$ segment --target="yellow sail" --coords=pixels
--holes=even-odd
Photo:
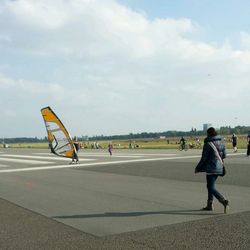
[[[63,124],[50,107],[46,107],[41,109],[41,111],[45,124],[48,135],[49,147],[50,145],[51,152],[59,156],[65,157],[72,158],[76,151],[74,144],[70,135]]]

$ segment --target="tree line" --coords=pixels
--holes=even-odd
[[[124,135],[110,135],[112,136],[98,135],[89,137],[87,136],[75,136],[80,140],[88,140],[92,141],[109,140],[115,140],[146,139],[150,139],[164,137],[168,138],[173,137],[180,137],[185,136],[183,137],[198,136],[205,136],[207,131],[199,130],[193,128],[189,131],[178,131],[172,130],[174,131],[158,132],[149,132],[135,133],[131,133]],[[8,144],[15,143],[38,143],[47,142],[48,138],[46,136],[43,138],[32,137],[4,138],[0,139],[0,143],[4,143]],[[238,135],[243,134],[247,134],[250,130],[250,126],[237,126],[233,128],[229,126],[224,126],[217,129],[217,130],[219,134],[224,135],[230,135],[234,133]]]
[[[132,133],[125,135],[118,135],[104,136],[104,135],[88,137],[89,140],[114,140],[121,139],[119,140],[136,139],[142,139],[157,138],[164,137],[168,138],[173,137],[180,137],[185,136],[183,137],[198,136],[205,136],[207,131],[199,130],[193,128],[189,131],[177,131],[173,130],[164,132],[152,132]],[[230,135],[234,133],[238,135],[243,134],[247,134],[250,130],[250,126],[237,126],[233,128],[229,126],[223,126],[218,129],[217,130],[218,134],[223,135]]]

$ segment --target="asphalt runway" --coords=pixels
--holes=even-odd
[[[69,165],[70,160],[54,156],[46,150],[24,149],[0,149],[0,208],[1,218],[0,241],[0,249],[250,249],[250,158],[246,157],[244,150],[232,154],[228,149],[228,156],[225,161],[228,175],[218,180],[217,188],[230,200],[230,211],[229,215],[224,215],[222,206],[215,200],[215,210],[211,212],[206,212],[198,210],[206,204],[207,194],[204,174],[194,174],[194,169],[201,156],[201,150],[191,150],[182,152],[175,150],[115,150],[111,158],[106,150],[81,150],[80,155],[80,164]]]

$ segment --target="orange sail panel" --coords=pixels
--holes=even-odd
[[[59,156],[65,157],[72,158],[76,151],[74,144],[70,135],[63,124],[50,107],[46,107],[41,109],[41,111],[45,124],[48,135],[49,145],[52,153],[53,153]]]

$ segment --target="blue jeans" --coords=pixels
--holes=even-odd
[[[217,191],[215,187],[215,183],[218,177],[218,175],[206,175],[207,182],[208,196],[208,200],[212,201],[213,200],[213,196],[219,200],[223,199],[224,197]]]

